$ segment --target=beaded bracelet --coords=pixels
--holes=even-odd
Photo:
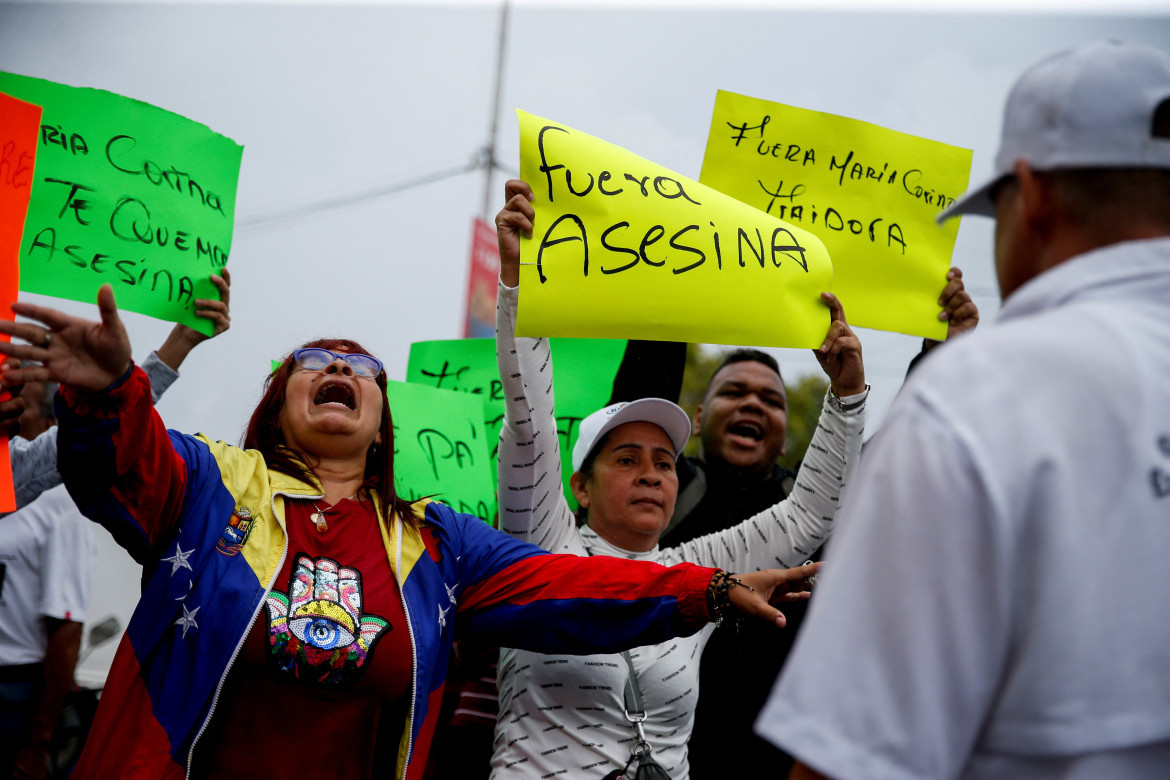
[[[754,592],[754,588],[744,583],[736,577],[735,573],[722,570],[718,570],[712,577],[706,592],[706,596],[709,614],[714,617],[717,626],[721,625],[726,619],[730,619],[738,625],[739,615],[731,604],[730,591],[733,587],[739,586]]]

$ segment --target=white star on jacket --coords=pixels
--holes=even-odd
[[[458,603],[455,595],[455,588],[449,587],[444,583],[445,588],[451,604]]]
[[[450,607],[445,608],[439,607],[438,623],[441,630],[446,627],[446,615],[450,608]]]
[[[194,547],[184,553],[180,545],[176,544],[176,552],[173,556],[161,559],[162,562],[172,562],[172,577],[179,569],[184,568],[194,571],[188,560],[195,550]]]
[[[176,620],[176,625],[182,628],[182,638],[185,639],[187,631],[191,628],[198,628],[198,624],[195,620],[195,616],[202,606],[196,606],[194,610],[188,610],[184,603],[182,606],[183,611],[183,615]]]

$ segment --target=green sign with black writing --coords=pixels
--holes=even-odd
[[[243,147],[203,125],[152,105],[97,89],[81,88],[0,72],[0,91],[43,107],[34,182],[20,253],[22,290],[92,303],[101,284],[112,283],[120,307],[162,319],[184,323],[209,335],[212,324],[194,316],[194,299],[220,297],[208,277],[226,266],[231,246],[237,183]]]
[[[614,380],[626,347],[626,340],[555,338],[550,341],[554,359],[554,388],[564,491],[571,507],[577,507],[568,485],[572,447],[576,440],[580,420],[605,405],[610,399]],[[407,370],[407,381],[479,396],[483,402],[483,411],[491,458],[491,478],[494,487],[496,479],[495,461],[504,413],[504,398],[495,355],[495,341],[491,339],[462,339],[412,343]]]
[[[394,462],[395,484],[400,496],[408,500],[430,497],[442,501],[458,511],[478,516],[486,522],[495,524],[496,504],[494,479],[495,463],[492,453],[497,445],[485,435],[482,403],[475,397],[461,393],[390,380],[387,389],[394,432]]]

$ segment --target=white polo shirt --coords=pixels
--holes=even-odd
[[[1036,278],[1009,297],[996,324],[931,355],[904,387],[882,429],[869,444],[838,518],[838,528],[802,633],[756,730],[823,773],[839,778],[1154,777],[1170,772],[1170,318],[1170,239],[1124,243],[1075,258]]]
[[[0,518],[0,666],[36,663],[44,659],[48,636],[44,617],[85,622],[94,565],[95,545],[92,523],[77,511],[64,486],[57,486],[18,511]]]

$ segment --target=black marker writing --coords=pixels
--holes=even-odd
[[[187,172],[178,169],[173,165],[166,168],[150,160],[140,160],[132,154],[138,143],[134,137],[127,135],[115,135],[106,145],[105,150],[106,158],[110,165],[119,171],[133,176],[144,176],[153,184],[180,194],[185,192],[190,197],[207,207],[226,217],[220,195],[210,190],[205,190],[203,186]]]
[[[94,209],[90,200],[75,197],[80,194],[96,192],[96,189],[74,182],[50,178],[44,178],[45,183],[60,184],[71,188],[66,196],[65,201],[58,215],[59,219],[65,215],[66,210],[72,210],[77,222],[85,227],[92,223],[82,217],[82,212]]]

